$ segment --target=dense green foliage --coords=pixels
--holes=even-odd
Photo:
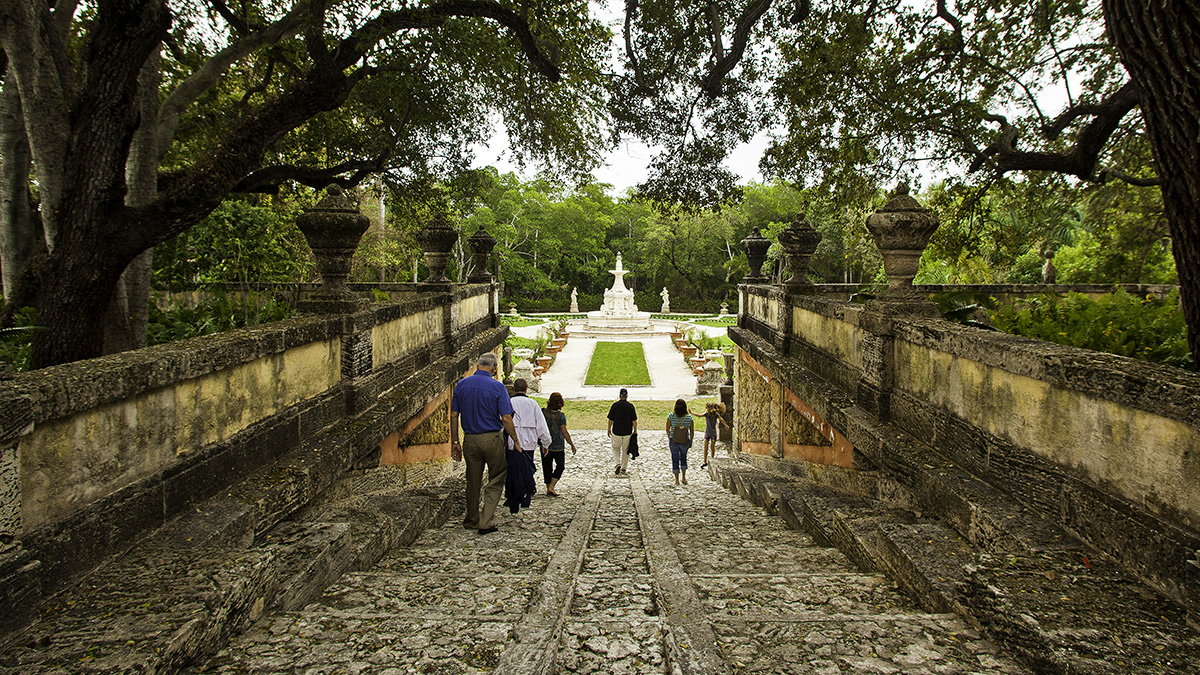
[[[1021,180],[1001,180],[983,197],[967,189],[939,183],[925,193],[927,204],[941,216],[941,225],[924,253],[917,283],[1042,283],[1045,258],[1050,255],[1057,270],[1056,283],[1176,283],[1176,274],[1159,192],[1116,183],[1093,186],[1070,185],[1059,177],[1044,176]]]
[[[295,224],[295,217],[301,212],[295,201],[278,197],[274,199],[229,200],[223,203],[196,226],[157,247],[154,254],[153,280],[156,287],[165,290],[189,290],[214,284],[239,284],[251,282],[294,282],[309,279],[314,266],[307,244]]]
[[[458,214],[459,243],[449,272],[459,280],[469,274],[471,263],[464,241],[482,227],[496,238],[496,270],[503,285],[502,305],[515,304],[523,313],[568,310],[574,288],[581,313],[601,308],[604,292],[612,285],[616,254],[623,254],[626,285],[633,291],[640,310],[655,312],[662,306],[661,289],[669,290],[672,312],[717,313],[722,302],[736,304],[736,285],[749,269],[739,242],[756,228],[773,241],[802,210],[824,237],[811,262],[814,281],[857,281],[875,279],[881,261],[863,224],[874,203],[867,202],[851,207],[834,205],[828,193],[796,189],[782,183],[746,186],[741,202],[725,204],[721,209],[693,210],[610,196],[606,185],[586,184],[572,188],[544,180],[522,182],[515,176],[490,169],[473,173],[469,188],[448,186],[443,194],[452,213]],[[766,270],[778,279],[786,273],[777,245],[770,252]]]
[[[642,342],[601,342],[596,344],[586,376],[585,385],[619,385],[628,386],[651,385]]]
[[[0,362],[7,363],[16,372],[21,372],[29,370],[33,333],[38,330],[45,330],[37,327],[35,313],[32,308],[24,308],[15,314],[14,326],[0,330]]]
[[[242,300],[218,292],[192,306],[173,304],[161,310],[156,303],[151,303],[147,340],[149,345],[165,343],[213,333],[282,320],[292,315],[292,310],[288,305],[269,297],[265,298],[252,294]]]
[[[1072,346],[1186,368],[1192,368],[1192,359],[1187,345],[1186,326],[1179,304],[1178,290],[1161,299],[1140,298],[1119,290],[1094,301],[1076,292],[1064,296],[1046,295],[1018,306],[1003,306],[992,312],[991,317],[995,326],[1007,332]]]

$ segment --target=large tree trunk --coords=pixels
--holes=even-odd
[[[1103,4],[1109,38],[1117,49],[1128,72],[1141,91],[1140,104],[1162,183],[1162,196],[1170,227],[1184,315],[1188,325],[1188,340],[1195,368],[1200,369],[1200,163],[1200,0],[1104,0]]]
[[[54,200],[42,195],[43,218],[58,225],[48,257],[38,265],[34,297],[40,325],[48,329],[39,333],[33,344],[30,365],[34,368],[99,356],[103,349],[103,319],[119,277],[134,258],[146,249],[140,227],[145,225],[130,217],[125,202],[128,186],[125,176],[133,134],[139,126],[138,98],[139,76],[169,28],[171,17],[161,0],[125,0],[101,4],[81,69],[83,92],[77,97],[56,99],[59,106],[70,100],[69,128],[42,129],[30,122],[44,111],[26,115],[26,124],[37,165],[39,182],[58,169],[61,173],[53,181],[61,187]],[[22,101],[26,108],[53,82],[46,73],[63,72],[56,66],[54,71],[39,70],[39,65],[61,57],[52,39],[29,40],[33,53],[18,70]],[[5,44],[22,44],[20,25],[4,27]],[[38,146],[44,156],[56,147],[64,150],[64,157],[38,161]],[[20,5],[0,0],[7,14],[17,17]],[[74,91],[74,87],[61,86],[59,93]]]
[[[103,323],[111,297],[124,264],[108,250],[94,242],[60,241],[51,257],[39,269],[35,305],[38,311],[38,324],[47,327],[32,344],[31,365],[35,368],[96,357],[102,353],[104,332]]]
[[[36,252],[44,251],[44,241],[39,222],[29,194],[30,174],[32,158],[24,125],[23,113],[14,74],[10,68],[0,98],[0,208],[0,290],[8,299],[13,292],[16,280],[25,264]]]
[[[152,249],[144,252],[133,260],[118,281],[103,322],[104,330],[104,346],[103,353],[110,354],[145,347],[148,325],[148,311],[153,254]]]
[[[138,101],[140,124],[133,137],[126,169],[127,193],[125,203],[132,208],[149,204],[157,197],[157,181],[159,162],[162,153],[158,145],[158,128],[160,67],[160,51],[155,51],[147,61],[138,79]],[[104,321],[104,353],[115,353],[145,347],[148,322],[148,309],[153,252],[152,248],[139,255],[126,269],[119,280]]]

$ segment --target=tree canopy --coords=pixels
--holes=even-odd
[[[604,148],[602,91],[598,65],[606,55],[611,33],[588,15],[586,2],[459,0],[412,2],[398,0],[105,0],[0,0],[0,44],[3,48],[3,197],[3,270],[7,307],[35,306],[42,330],[34,345],[33,362],[40,366],[100,355],[103,314],[123,272],[137,256],[198,223],[232,192],[274,191],[285,181],[319,188],[330,183],[354,185],[376,174],[395,186],[449,176],[469,164],[471,146],[489,138],[498,122],[508,131],[517,160],[535,161],[564,175],[586,174]]]
[[[645,262],[657,270],[684,269],[704,251],[684,251],[692,221],[679,207],[728,204],[742,191],[720,162],[735,146],[765,132],[772,140],[761,164],[770,176],[822,191],[819,217],[846,262],[867,253],[853,220],[893,179],[925,176],[931,164],[948,171],[945,203],[960,223],[986,222],[997,204],[983,189],[1012,190],[1017,174],[1056,174],[1084,184],[1160,187],[1162,217],[1175,259],[1193,354],[1200,358],[1200,139],[1200,41],[1200,0],[933,0],[903,3],[856,0],[625,0],[615,51],[610,31],[581,0],[0,0],[1,155],[0,263],[9,313],[32,304],[42,326],[32,359],[41,366],[100,354],[104,307],[119,307],[124,280],[154,246],[188,230],[234,193],[275,192],[283,185],[355,185],[373,176],[414,215],[469,202],[446,191],[470,160],[470,148],[501,126],[510,136],[515,159],[577,183],[617,138],[633,136],[663,148],[638,194],[661,207],[655,216],[601,200],[539,205],[507,188],[463,185],[492,215],[464,208],[459,216],[495,224],[514,277],[548,274],[535,248],[581,217],[655,242]],[[1118,232],[1153,200],[1127,195],[1094,203]],[[738,223],[716,214],[702,229],[736,238]],[[589,250],[600,241],[581,233],[556,242]],[[1162,234],[1144,240],[1145,259],[1125,267],[1147,268]],[[522,212],[538,223],[531,232],[506,230]],[[1070,218],[1047,208],[1044,228],[1061,228]],[[400,257],[384,242],[378,263],[385,267]],[[854,277],[845,262],[825,271]],[[560,291],[572,271],[557,272]],[[606,240],[630,251],[633,241]]]
[[[1200,174],[1194,159],[1200,151],[1200,41],[1200,1],[1181,0],[1147,3],[1139,0],[931,0],[906,4],[865,0],[673,0],[666,2],[627,0],[623,36],[625,74],[616,91],[628,101],[614,116],[620,130],[651,138],[665,147],[643,192],[656,198],[720,201],[737,189],[727,173],[712,167],[738,143],[766,130],[772,139],[761,165],[769,174],[804,184],[820,183],[844,196],[864,196],[901,177],[921,178],[931,164],[949,170],[952,182],[976,187],[974,198],[959,201],[960,208],[975,208],[984,189],[1016,172],[1055,173],[1088,183],[1119,181],[1132,185],[1161,187],[1194,355],[1200,358]]]

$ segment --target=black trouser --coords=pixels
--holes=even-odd
[[[563,473],[565,460],[565,449],[561,450],[551,450],[541,458],[544,481],[548,486],[552,479],[560,479]]]

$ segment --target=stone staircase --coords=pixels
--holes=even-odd
[[[1120,568],[1112,559],[1089,547],[1002,493],[954,466],[925,446],[896,444],[908,454],[891,460],[916,469],[904,482],[923,486],[924,496],[909,495],[890,478],[864,471],[839,473],[826,468],[746,456],[745,461],[719,460],[709,465],[712,476],[732,491],[782,518],[790,527],[809,533],[815,541],[837,547],[862,570],[883,572],[928,612],[952,612],[1014,653],[1035,672],[1076,675],[1176,673],[1200,673],[1200,627],[1187,612]],[[928,512],[930,503],[940,505],[936,513]]]
[[[291,504],[292,496],[311,488],[312,473],[286,460],[263,471],[274,479],[255,476],[159,531],[124,554],[106,562],[73,587],[55,597],[31,626],[9,638],[0,654],[0,669],[7,673],[176,673],[209,657],[266,613],[303,607],[346,572],[370,568],[392,547],[412,543],[425,528],[439,526],[461,499],[462,480],[451,478],[419,489],[395,484],[385,469],[351,475],[329,491],[353,496],[326,504],[307,507],[256,535],[269,505]]]
[[[347,574],[306,607],[265,617],[196,671],[216,675],[284,673],[444,673],[491,672],[498,675],[534,675],[602,673],[703,675],[721,673],[964,673],[1016,675],[1028,672],[955,615],[918,609],[882,573],[860,570],[847,556],[749,505],[697,471],[688,485],[674,487],[663,433],[645,432],[643,452],[628,475],[614,476],[608,464],[608,442],[602,432],[574,432],[580,452],[568,458],[559,498],[535,497],[532,509],[498,515],[499,532],[483,536],[462,528],[456,517],[424,533],[412,546],[396,548],[371,569]]]

